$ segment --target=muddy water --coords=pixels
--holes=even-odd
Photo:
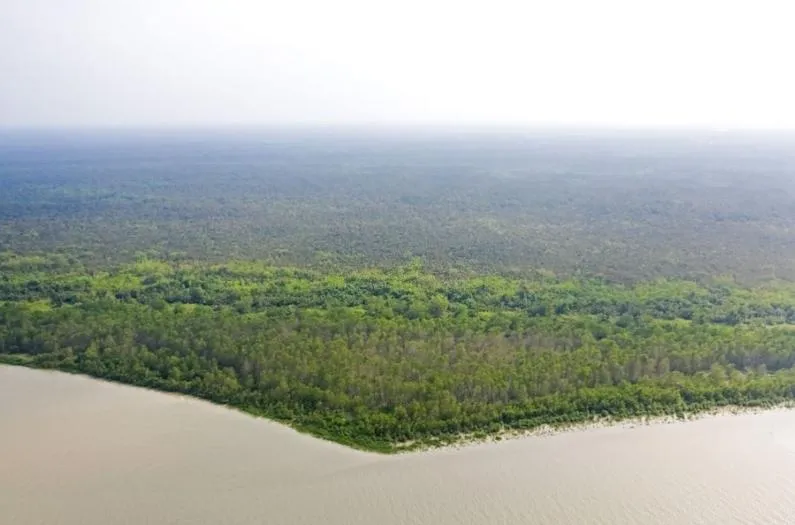
[[[281,426],[195,400],[56,373],[0,366],[0,524],[129,525],[144,524],[380,524],[488,525],[495,524],[795,524],[795,410],[709,417],[692,422],[591,430],[392,457],[357,452],[299,434]]]

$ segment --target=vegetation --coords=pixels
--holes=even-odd
[[[363,448],[389,451],[401,443],[436,443],[460,436],[610,417],[681,413],[719,406],[775,403],[795,397],[795,195],[793,137],[689,134],[443,133],[434,134],[282,132],[249,133],[11,133],[0,136],[0,362],[54,368],[194,395],[283,421],[320,436]]]
[[[668,276],[703,279],[725,274],[749,284],[773,278],[795,279],[795,139],[725,135],[478,133],[397,134],[311,133],[107,133],[99,136],[74,132],[67,135],[0,136],[0,248],[28,254],[57,251],[97,268],[134,260],[139,252],[157,258],[215,261],[255,258],[279,265],[299,265],[325,269],[404,264],[417,255],[435,272],[457,266],[485,273],[521,273],[543,269],[562,275],[600,276],[624,282]]]
[[[95,271],[58,257],[5,254],[0,259],[0,354],[6,362],[75,371],[134,384],[190,394],[284,421],[320,436],[355,446],[384,451],[408,440],[423,444],[455,439],[460,433],[490,432],[588,420],[600,416],[626,417],[648,414],[676,414],[728,404],[753,405],[777,402],[795,397],[795,285],[778,283],[748,289],[720,281],[709,284],[667,279],[623,285],[598,279],[512,278],[489,275],[440,275],[425,271],[420,261],[387,270],[367,269],[341,274],[239,261],[216,265],[176,263],[143,259],[113,271]]]

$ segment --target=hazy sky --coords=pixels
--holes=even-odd
[[[795,127],[795,5],[788,1],[670,0],[413,1],[341,0],[0,0],[0,126],[253,124],[314,123],[431,123],[701,125],[723,127]]]

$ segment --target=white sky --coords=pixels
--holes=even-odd
[[[568,124],[795,128],[795,1],[639,0],[446,1],[263,0],[0,0],[0,126],[112,126],[145,125],[415,123]]]

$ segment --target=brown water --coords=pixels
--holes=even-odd
[[[203,402],[69,375],[0,366],[0,525],[269,524],[392,525],[403,524],[466,525],[483,524],[795,524],[795,410],[709,417],[692,422],[590,430],[392,457],[361,453],[302,435],[284,427]]]

